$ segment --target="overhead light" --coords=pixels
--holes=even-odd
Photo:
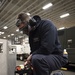
[[[4,32],[0,31],[0,34],[4,34]]]
[[[3,34],[4,34],[4,32],[0,33]]]
[[[71,14],[67,13],[60,16],[60,18],[62,18],[66,17],[70,15]]]
[[[2,28],[6,29],[9,27],[5,26]]]
[[[17,29],[16,32],[19,32],[19,29]]]
[[[30,15],[30,13],[25,13],[28,15]]]
[[[48,3],[48,4],[42,7],[42,9],[46,9],[54,5],[52,3]]]
[[[10,35],[7,36],[10,37]]]
[[[19,38],[22,38],[24,36],[19,36]]]
[[[2,33],[0,30],[0,35]]]
[[[21,35],[23,32],[24,31],[20,31]]]
[[[65,29],[65,27],[62,27],[57,30],[60,30]]]
[[[7,37],[2,37],[5,38]]]
[[[14,36],[14,34],[11,34],[11,36]]]

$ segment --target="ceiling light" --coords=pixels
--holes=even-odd
[[[5,26],[2,28],[6,29],[9,27]]]
[[[5,33],[0,31],[0,34],[4,34]]]
[[[16,32],[19,32],[19,29],[17,29]]]
[[[42,9],[46,9],[54,5],[52,3],[48,3],[48,4],[42,7]]]
[[[65,29],[65,27],[62,27],[57,30],[60,30]]]
[[[2,37],[5,38],[7,37]]]
[[[22,38],[24,36],[19,36],[19,38]]]
[[[0,30],[0,35],[2,33]]]
[[[4,34],[4,32],[0,33],[3,34]]]
[[[10,35],[7,36],[10,37]]]
[[[62,18],[66,17],[70,15],[71,14],[67,13],[60,16],[60,18]]]
[[[20,31],[21,35],[23,32],[24,31]]]
[[[11,34],[12,37],[14,34]]]
[[[30,15],[30,13],[25,13],[28,15]]]

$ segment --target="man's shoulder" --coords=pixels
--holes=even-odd
[[[53,26],[54,28],[54,25],[51,20],[47,20],[49,19],[45,20],[41,20],[42,26],[43,27],[44,26],[49,27]]]
[[[48,20],[41,20],[41,22],[46,23],[50,23],[51,21],[47,19]]]

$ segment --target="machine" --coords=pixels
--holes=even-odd
[[[11,46],[11,44],[9,47],[8,42],[8,40],[2,39],[0,39],[0,75],[14,75],[16,64],[16,47],[15,46]]]
[[[74,36],[75,32],[75,27],[70,27],[72,28],[67,28],[62,30],[58,30],[58,33],[59,39],[63,49],[66,49],[68,53],[68,58],[69,64],[72,63],[70,64],[75,64],[75,57],[74,59],[75,55],[75,34]]]

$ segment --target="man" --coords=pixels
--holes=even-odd
[[[50,75],[52,71],[59,69],[67,63],[67,57],[65,56],[63,56],[63,49],[62,51],[60,43],[58,39],[58,35],[57,30],[53,23],[49,20],[40,20],[42,19],[38,16],[37,15],[32,17],[32,18],[26,14],[24,13],[22,13],[18,15],[18,22],[17,20],[16,26],[25,33],[27,29],[29,31],[28,33],[29,37],[29,41],[31,50],[30,56],[28,57],[26,63],[25,61],[25,65],[31,63],[33,67],[33,71],[34,75]]]

